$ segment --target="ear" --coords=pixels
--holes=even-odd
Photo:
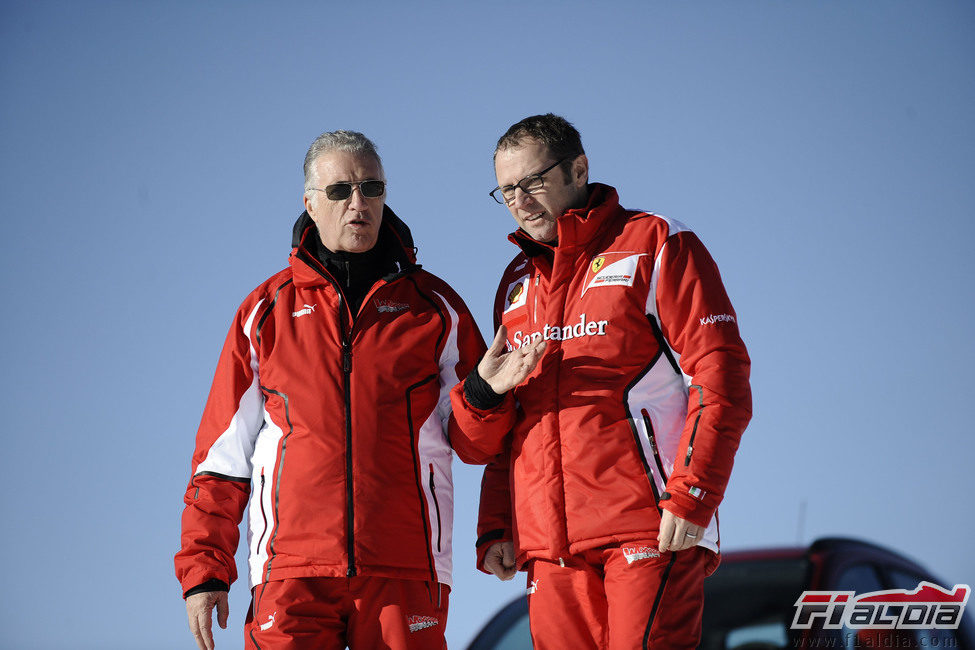
[[[578,188],[585,188],[588,183],[588,160],[586,155],[582,154],[576,158],[573,162],[571,170],[571,179],[573,184]]]
[[[310,192],[306,191],[303,196],[303,200],[305,209],[314,220],[314,207],[313,203],[310,198]]]

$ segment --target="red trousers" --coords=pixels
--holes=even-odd
[[[298,650],[388,649],[393,650],[446,650],[444,632],[447,618],[449,587],[438,583],[375,577],[347,578],[295,578],[261,584],[254,589],[252,603],[244,629],[247,650],[289,649]]]
[[[717,568],[718,556],[700,546],[675,553],[659,553],[654,542],[630,543],[591,550],[563,560],[564,566],[557,562],[535,560],[530,563],[528,572],[529,616],[532,639],[536,650],[594,649],[628,650],[653,648],[671,650],[697,647],[700,639],[703,607],[703,579]]]

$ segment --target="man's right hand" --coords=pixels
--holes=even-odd
[[[216,605],[218,625],[226,630],[229,612],[228,592],[222,591],[212,591],[194,594],[186,598],[186,604],[189,626],[200,650],[214,650],[215,646],[212,634],[212,610]]]
[[[509,541],[497,542],[490,547],[487,552],[484,559],[484,568],[499,578],[504,581],[511,580],[517,572],[514,553],[513,542]]]

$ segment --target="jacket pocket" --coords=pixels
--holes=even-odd
[[[665,484],[668,478],[663,466],[657,444],[653,426],[647,409],[641,409],[641,414],[645,423],[648,439],[654,459],[657,472],[661,481]]]

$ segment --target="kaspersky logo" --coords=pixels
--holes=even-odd
[[[808,629],[818,624],[825,629],[845,628],[854,630],[863,629],[958,629],[971,591],[969,585],[955,585],[951,592],[931,583],[922,581],[914,591],[894,590],[869,592],[857,596],[853,591],[804,591],[795,604],[796,612],[791,629]]]

